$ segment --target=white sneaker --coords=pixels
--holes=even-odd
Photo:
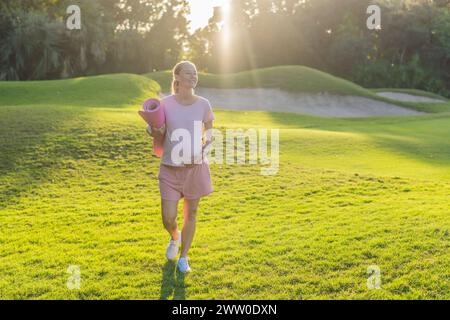
[[[175,259],[178,254],[178,248],[181,241],[181,231],[178,231],[178,240],[173,240],[172,238],[170,239],[166,249],[166,255],[167,259],[171,260]]]
[[[191,272],[192,270],[189,266],[187,257],[180,257],[178,260],[177,265],[178,270],[183,273],[187,272]]]

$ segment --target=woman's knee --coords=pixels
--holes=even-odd
[[[163,216],[163,224],[166,229],[174,229],[176,226],[176,217],[173,217]]]
[[[184,217],[189,221],[195,222],[196,220],[197,212],[199,201],[199,199],[196,199],[192,200],[185,200],[184,205]]]
[[[194,222],[196,221],[197,213],[197,208],[189,208],[185,213],[185,218],[189,221]]]
[[[162,200],[162,217],[163,223],[166,228],[173,228],[176,226],[176,222],[177,212],[178,201]]]

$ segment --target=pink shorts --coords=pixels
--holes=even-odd
[[[158,176],[161,198],[168,200],[178,200],[183,197],[186,199],[196,199],[207,195],[214,191],[213,190],[210,175],[210,171],[208,163],[197,164],[190,167],[180,167],[165,165],[161,163]]]

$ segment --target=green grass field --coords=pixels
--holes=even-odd
[[[336,299],[450,299],[450,205],[450,112],[438,112],[418,116],[357,119],[331,119],[284,113],[227,111],[214,107],[216,128],[280,128],[280,169],[276,176],[260,176],[260,165],[211,165],[214,192],[200,202],[196,233],[189,257],[193,273],[183,276],[175,272],[175,265],[166,261],[164,251],[169,237],[162,225],[157,175],[160,160],[151,154],[151,141],[137,112],[143,99],[156,95],[166,84],[154,77],[119,74],[57,81],[0,83],[0,298],[5,299]],[[69,265],[79,266],[81,271],[81,289],[69,290],[66,285]],[[381,272],[381,289],[367,289],[367,267],[377,265]],[[182,224],[181,201],[178,222]]]

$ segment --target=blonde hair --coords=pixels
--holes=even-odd
[[[179,82],[180,81],[176,80],[175,75],[179,75],[181,71],[185,65],[192,65],[196,70],[196,68],[195,64],[190,61],[186,60],[185,60],[177,63],[172,70],[173,79],[171,89],[172,87],[172,94],[178,93]]]

